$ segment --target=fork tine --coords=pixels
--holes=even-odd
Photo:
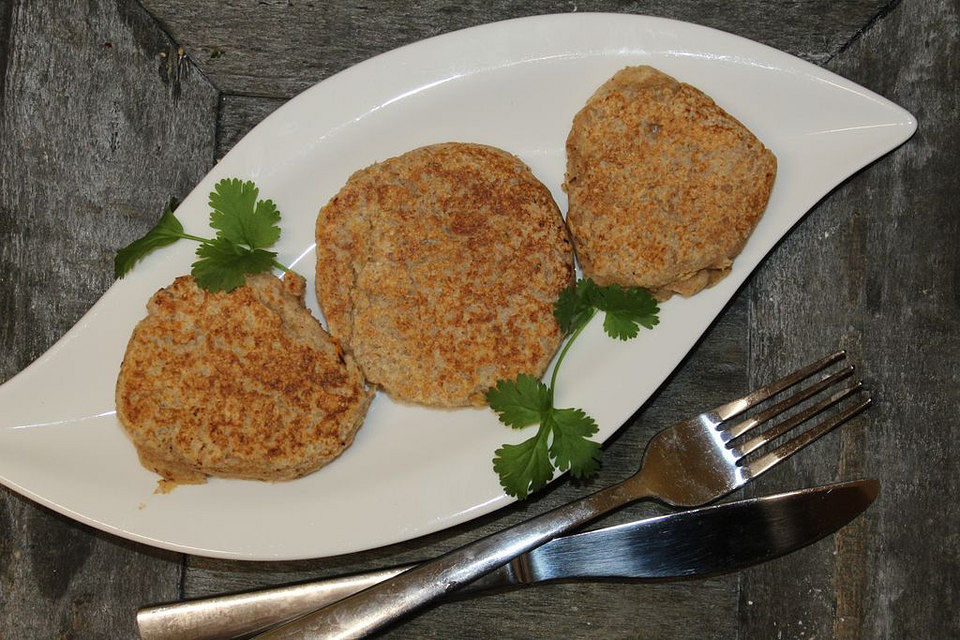
[[[850,408],[811,428],[782,445],[773,451],[744,466],[748,472],[750,479],[755,478],[808,445],[817,439],[866,409],[871,403],[872,399],[868,398],[862,402]]]
[[[834,406],[846,398],[862,389],[863,383],[859,381],[849,387],[827,398],[780,423],[738,446],[734,450],[740,457],[745,456],[778,437],[788,432],[794,428],[830,407]]]
[[[838,382],[850,376],[854,370],[854,366],[850,365],[838,372],[826,377],[817,383],[785,399],[755,415],[723,431],[725,442],[736,438],[759,425],[764,423]]]
[[[719,406],[708,413],[713,413],[722,421],[740,414],[748,409],[787,388],[820,371],[830,365],[844,358],[847,353],[843,350],[839,350],[820,360],[804,367],[789,375],[779,380],[754,391],[741,398]]]

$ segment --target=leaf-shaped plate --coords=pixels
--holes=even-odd
[[[779,172],[767,211],[725,281],[689,299],[674,298],[662,305],[661,325],[627,344],[604,337],[596,319],[568,358],[578,384],[560,385],[558,405],[582,407],[598,420],[600,439],[607,439],[663,382],[767,252],[820,199],[845,178],[909,138],[917,126],[911,114],[862,87],[787,54],[723,32],[670,20],[625,15],[571,14],[527,18],[477,27],[426,40],[368,60],[316,85],[284,105],[246,136],[186,198],[177,212],[189,233],[207,232],[207,194],[221,177],[252,179],[283,213],[280,259],[313,278],[313,230],[316,213],[356,169],[424,144],[453,140],[486,143],[517,153],[551,190],[563,209],[564,142],[574,115],[600,84],[625,65],[650,64],[703,90],[747,126],[778,156]],[[0,388],[0,482],[64,514],[116,534],[153,545],[201,555],[245,559],[292,559],[340,554],[397,542],[459,523],[509,504],[491,468],[492,453],[502,443],[528,436],[502,427],[489,410],[445,411],[398,405],[380,393],[353,446],[322,471],[294,482],[276,484],[214,479],[205,485],[180,487],[168,495],[153,495],[157,477],[143,469],[114,415],[114,386],[126,342],[150,295],[190,269],[194,246],[184,242],[156,252],[114,286],[52,349]]]

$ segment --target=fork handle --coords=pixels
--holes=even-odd
[[[361,638],[383,627],[509,562],[513,558],[558,536],[628,503],[651,495],[637,475],[549,512],[459,548],[345,599],[260,635],[256,638],[275,640],[300,640]]]

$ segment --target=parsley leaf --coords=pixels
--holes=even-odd
[[[541,422],[543,416],[550,412],[551,402],[550,391],[545,384],[535,377],[525,374],[519,374],[515,380],[499,380],[495,387],[491,387],[486,393],[486,399],[491,408],[498,413],[501,422],[515,428],[520,428]]]
[[[493,465],[500,478],[501,485],[508,494],[521,498],[544,487],[552,478],[554,469],[549,457],[547,441],[551,430],[549,425],[542,423],[536,435],[516,445],[506,444],[496,450]]]
[[[660,322],[657,315],[659,308],[655,300],[647,290],[638,287],[624,288],[617,285],[599,288],[595,304],[597,308],[605,312],[604,329],[609,336],[622,340],[632,339],[638,335],[640,325],[646,328],[651,329]]]
[[[550,420],[553,428],[553,439],[549,452],[560,472],[570,469],[571,475],[577,478],[587,478],[599,471],[601,452],[600,444],[589,439],[598,429],[595,421],[579,409],[553,409]]]
[[[652,329],[659,321],[657,315],[659,308],[655,300],[647,290],[639,287],[624,288],[618,285],[600,287],[587,277],[562,291],[554,306],[554,315],[561,329],[566,334],[571,333],[591,318],[594,308],[605,312],[604,330],[610,336],[624,341],[637,336],[640,325]]]
[[[114,270],[115,278],[123,278],[133,267],[138,261],[157,248],[169,245],[183,237],[183,227],[173,213],[177,205],[176,200],[171,199],[157,224],[142,237],[117,251],[114,261]]]
[[[561,292],[554,306],[554,316],[564,334],[570,333],[582,324],[586,322],[592,317],[595,300],[597,296],[598,287],[590,278],[579,279],[575,284],[568,287]]]
[[[280,230],[277,224],[281,216],[272,200],[258,200],[259,190],[252,181],[243,182],[239,179],[221,179],[215,186],[209,197],[209,204],[213,210],[210,216],[210,226],[218,230],[217,237],[227,240],[235,244],[243,244],[252,249],[268,247],[274,244],[280,236]]]
[[[538,418],[540,425],[536,435],[516,445],[503,445],[495,452],[494,467],[500,478],[501,485],[508,494],[521,498],[544,487],[553,478],[554,468],[564,472],[568,469],[575,478],[586,478],[596,473],[600,466],[601,444],[588,439],[598,430],[595,421],[579,409],[548,409]]]
[[[273,268],[276,253],[258,249],[251,249],[235,244],[224,238],[219,237],[212,241],[201,244],[196,252],[199,259],[193,263],[191,273],[198,286],[209,291],[230,291],[243,284],[245,275],[267,271]]]

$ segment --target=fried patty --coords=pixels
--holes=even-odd
[[[275,481],[300,477],[331,461],[350,445],[372,399],[358,368],[303,305],[304,279],[291,273],[282,281],[268,274],[247,276],[245,284],[229,293],[201,291],[190,276],[176,278],[172,285],[158,291],[147,304],[148,315],[136,325],[123,359],[116,390],[117,415],[136,446],[142,465],[169,480],[181,483],[203,482],[208,475]]]
[[[500,378],[513,378],[520,373],[541,375],[562,339],[552,312],[553,301],[573,279],[573,251],[563,219],[549,191],[519,159],[502,150],[478,144],[446,143],[419,148],[356,172],[320,212],[317,221],[317,293],[331,332],[338,337],[360,366],[366,378],[398,400],[444,407],[483,405],[483,393]]]
[[[745,127],[713,102],[708,95],[651,67],[639,66],[625,68],[600,87],[576,116],[566,144],[568,160],[565,187],[569,197],[568,222],[583,272],[599,283],[646,287],[661,300],[676,292],[688,296],[724,278],[766,208],[776,173],[776,157]]]

